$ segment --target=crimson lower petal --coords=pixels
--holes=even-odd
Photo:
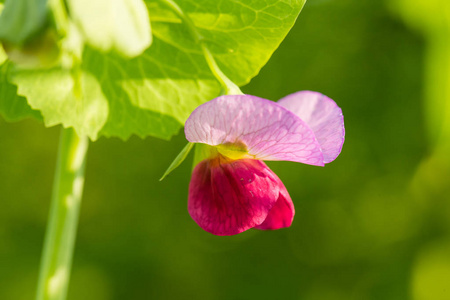
[[[269,213],[267,217],[263,223],[255,227],[256,229],[267,230],[274,230],[282,228],[289,227],[292,223],[294,217],[295,211],[293,203],[286,189],[283,186],[284,190],[280,191],[279,197],[276,203]]]
[[[188,210],[191,216],[201,228],[215,235],[233,235],[261,225],[265,229],[274,229],[289,226],[294,212],[292,202],[282,182],[267,166],[263,161],[248,159],[230,160],[219,154],[216,158],[204,160],[195,167],[189,188]],[[290,220],[279,221],[281,215]]]

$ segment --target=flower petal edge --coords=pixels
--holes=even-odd
[[[255,159],[264,160],[291,161],[320,166],[324,165],[323,154],[319,143],[313,131],[305,122],[292,112],[275,102],[249,95],[227,95],[221,96],[201,105],[195,109],[186,122],[185,127],[185,135],[189,142],[198,143],[203,143],[214,146],[230,143],[243,143],[247,146],[249,154]]]

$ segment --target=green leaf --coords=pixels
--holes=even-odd
[[[214,78],[211,78],[205,61],[202,66],[192,65],[188,54],[180,54],[177,59],[179,64],[185,65],[186,70],[174,67],[174,61],[170,51],[167,46],[159,40],[154,40],[152,47],[139,57],[131,60],[126,60],[122,58],[102,54],[90,49],[86,49],[83,59],[83,65],[98,78],[110,103],[114,103],[111,107],[110,116],[102,134],[118,136],[126,140],[131,134],[138,134],[142,136],[151,135],[162,138],[168,138],[177,133],[192,110],[202,103],[217,96],[220,91],[220,86]],[[135,114],[145,112],[147,117],[149,113],[158,117],[157,121],[144,117],[140,120],[136,120]],[[141,126],[147,126],[147,132],[141,130]],[[195,75],[194,70],[198,70],[199,74]],[[121,124],[119,129],[116,124]]]
[[[129,57],[137,56],[150,46],[151,42],[151,33],[149,17],[143,0],[67,0],[70,15],[82,32],[88,44],[104,52],[114,50],[123,55]]]
[[[48,15],[47,0],[8,0],[5,4],[2,12],[0,16],[0,40],[8,42],[12,44],[19,45],[24,43],[28,40],[42,31],[46,24]]]
[[[221,87],[210,71],[202,52],[200,45],[196,44],[189,29],[173,11],[162,1],[147,1],[152,25],[153,45],[140,56],[129,61],[117,57],[100,55],[92,51],[87,51],[86,56],[92,62],[87,66],[93,74],[98,73],[105,67],[108,71],[101,83],[111,81],[117,83],[128,96],[131,103],[136,107],[171,116],[183,125],[191,112],[199,105],[218,96],[221,91]],[[217,60],[219,65],[230,78],[240,85],[245,84],[258,73],[291,28],[305,1],[296,1],[255,1],[250,4],[245,1],[224,0],[220,2],[212,1],[176,1],[193,21]],[[123,139],[134,132],[130,132]]]
[[[185,160],[192,148],[193,148],[194,144],[189,142],[182,150],[177,156],[168,168],[160,179],[159,181],[161,181],[174,170]]]
[[[8,71],[8,67],[7,63],[0,66],[0,115],[7,121],[18,121],[29,117],[33,117],[39,120],[42,120],[42,117],[39,111],[33,110],[28,104],[26,98],[21,96],[17,95],[17,87],[9,82],[8,83],[7,77]]]
[[[77,72],[72,72],[62,69],[55,68],[46,70],[16,70],[12,81],[18,85],[18,93],[27,97],[29,104],[35,109],[39,109],[44,116],[44,122],[46,126],[51,126],[62,123],[66,127],[74,127],[80,137],[86,135],[95,140],[100,130],[104,125],[108,116],[108,102],[102,91],[97,79],[89,73],[81,70]]]
[[[54,71],[49,75],[39,72],[14,80],[19,86],[19,92],[27,96],[29,102],[34,108],[41,109],[47,125],[61,123],[65,126],[74,126],[78,134],[87,133],[92,138],[99,136],[115,136],[125,139],[134,134],[144,137],[150,135],[161,138],[168,139],[180,129],[189,115],[197,106],[220,95],[222,88],[208,67],[200,45],[196,41],[194,34],[202,35],[205,44],[213,54],[223,72],[239,85],[243,85],[258,73],[284,38],[293,24],[304,3],[304,0],[291,0],[239,1],[234,0],[208,1],[178,0],[178,4],[195,25],[198,32],[193,33],[190,27],[162,1],[147,1],[152,26],[153,38],[152,46],[144,51],[141,55],[132,59],[126,59],[113,53],[106,54],[86,46],[83,54],[81,69],[84,74],[91,74],[98,84],[92,85],[95,89],[91,92],[87,86],[84,90],[83,105],[92,109],[88,110],[75,109],[78,102],[70,95],[71,87],[66,76],[60,76]],[[98,85],[101,89],[102,101],[92,96],[99,95]],[[92,121],[93,115],[97,115],[96,122]],[[55,86],[58,91],[51,91]]]
[[[306,0],[268,0],[262,1],[232,0],[213,1],[207,0],[177,0],[176,2],[182,10],[192,21],[215,57],[219,66],[228,77],[239,86],[246,84],[253,78],[266,63],[274,51],[279,45],[292,27]],[[154,36],[175,47],[183,53],[202,53],[199,45],[193,40],[191,35],[186,34],[186,25],[169,9],[164,0],[153,1],[147,0],[151,17]]]

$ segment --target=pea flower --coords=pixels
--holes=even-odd
[[[190,115],[185,125],[185,134],[188,142],[197,143],[196,156],[202,158],[193,171],[189,187],[188,210],[194,221],[204,230],[216,235],[234,235],[252,228],[267,230],[272,230],[291,226],[295,212],[293,202],[281,180],[263,161],[293,161],[318,166],[322,166],[334,160],[341,152],[345,133],[342,111],[333,100],[317,92],[300,91],[275,102],[249,95],[227,95],[216,98],[200,106]]]

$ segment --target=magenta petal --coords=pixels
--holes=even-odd
[[[255,227],[256,229],[267,230],[273,230],[288,227],[291,225],[294,217],[295,211],[293,203],[287,191],[283,186],[280,190],[280,194],[278,199],[276,203],[270,211],[267,217],[263,223]]]
[[[253,158],[261,160],[282,160],[299,162],[313,165],[324,166],[323,157],[320,145],[313,132],[306,123],[293,113],[274,102],[253,96],[247,95],[228,95],[219,97],[199,106],[189,117],[185,125],[185,134],[189,142],[207,144],[213,146],[224,144],[245,144],[249,155]]]
[[[223,155],[214,159],[201,161],[194,169],[189,187],[188,210],[191,216],[198,225],[206,231],[216,235],[234,235],[259,225],[265,221],[272,208],[280,197],[280,187],[285,188],[280,180],[262,161],[248,159],[232,161],[228,161]]]
[[[309,91],[301,91],[287,96],[279,100],[278,103],[291,111],[301,118],[313,131],[321,147],[323,153],[324,163],[328,163],[334,160],[340,154],[344,141],[345,134],[343,114],[341,110],[334,101],[321,93]]]

